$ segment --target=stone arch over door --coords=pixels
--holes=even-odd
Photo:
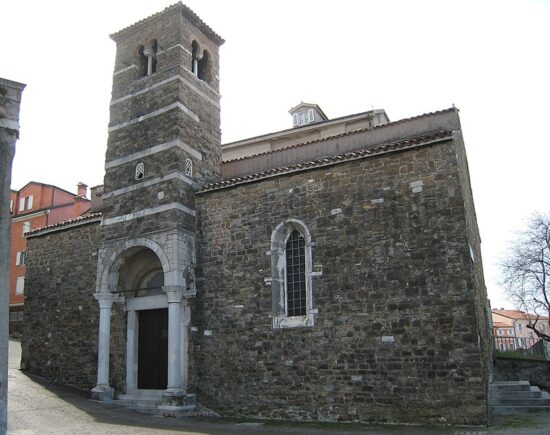
[[[127,327],[126,340],[126,393],[137,393],[142,390],[156,391],[160,394],[180,397],[184,393],[187,376],[187,329],[190,315],[187,304],[183,297],[182,274],[175,264],[171,264],[167,251],[171,245],[164,246],[153,240],[146,238],[136,238],[131,240],[110,242],[102,247],[98,261],[97,287],[96,297],[100,305],[100,324],[98,354],[98,383],[92,391],[93,396],[101,400],[109,400],[115,394],[109,383],[110,317],[113,300],[124,303]],[[165,359],[159,362],[159,369],[163,374],[162,380],[151,384],[142,382],[142,356],[140,352],[140,321],[153,314],[156,309],[161,318],[158,327],[159,340],[151,339],[151,343],[164,340],[167,345],[161,344],[162,350],[166,352]],[[141,350],[149,347],[142,344]]]
[[[119,273],[121,269],[125,264],[127,260],[141,250],[148,249],[157,256],[164,274],[164,285],[173,285],[173,281],[170,262],[163,248],[156,242],[150,239],[144,238],[138,238],[126,241],[114,247],[106,247],[100,255],[100,264],[98,265],[97,288],[97,292],[116,292],[119,281]]]

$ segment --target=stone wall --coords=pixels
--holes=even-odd
[[[196,391],[201,402],[225,415],[346,421],[361,420],[484,424],[486,420],[486,382],[483,357],[479,349],[478,292],[471,263],[465,205],[457,159],[458,143],[450,142],[310,170],[200,194],[197,198],[200,245],[197,264],[197,298],[192,315],[192,354],[191,391]],[[299,219],[307,225],[313,240],[313,265],[322,270],[322,276],[313,279],[314,308],[318,309],[314,327],[272,329],[272,293],[263,278],[270,277],[270,236],[277,225],[289,218]]]
[[[496,357],[493,362],[494,372],[494,381],[528,381],[533,385],[535,385],[545,390],[550,391],[550,361],[539,361],[523,359],[500,358]]]
[[[97,220],[75,227],[54,231],[28,238],[28,259],[26,277],[23,333],[22,344],[22,369],[45,377],[50,380],[82,389],[88,390],[95,385],[97,372],[97,344],[99,313],[98,304],[94,297],[97,262],[97,250],[99,235],[99,224]]]
[[[484,278],[481,251],[481,239],[478,228],[473,196],[465,147],[461,130],[453,133],[456,146],[456,153],[461,185],[461,191],[464,199],[466,230],[466,234],[468,238],[470,254],[470,264],[473,274],[473,279],[472,283],[474,291],[477,325],[477,331],[479,338],[480,357],[483,369],[483,376],[487,394],[488,394],[488,385],[490,377],[490,367],[492,363],[492,339],[490,332],[492,325],[490,321],[491,313]]]

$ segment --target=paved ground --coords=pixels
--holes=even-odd
[[[235,421],[215,419],[180,419],[153,417],[91,401],[83,393],[49,383],[39,378],[26,375],[19,370],[20,346],[17,341],[10,341],[8,424],[8,435],[77,434],[129,434],[136,435],[153,433],[162,435],[175,434],[221,434],[244,433],[273,434],[355,434],[359,433],[372,435],[407,434],[413,435],[434,434],[477,435],[486,434],[541,435],[550,433],[550,415],[536,418],[512,417],[496,422],[497,428],[432,428],[393,426],[376,427],[361,425],[318,425],[296,424],[288,425],[247,421]]]

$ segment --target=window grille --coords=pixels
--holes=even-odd
[[[135,178],[136,180],[140,180],[144,178],[144,163],[140,162],[136,165],[135,172]]]
[[[289,317],[294,316],[302,316],[306,315],[306,294],[305,271],[305,241],[298,231],[294,230],[290,235],[286,244],[286,268],[287,302],[287,312]]]
[[[193,164],[191,159],[187,158],[185,164],[185,175],[191,177],[193,176]]]

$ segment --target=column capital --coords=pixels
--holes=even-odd
[[[184,292],[184,287],[182,286],[162,286],[162,290],[166,293],[168,299],[168,303],[181,303],[183,294]]]
[[[111,293],[104,292],[100,292],[98,293],[94,293],[94,296],[98,302],[101,310],[103,308],[109,309],[107,308],[111,308],[113,301],[113,294]]]

